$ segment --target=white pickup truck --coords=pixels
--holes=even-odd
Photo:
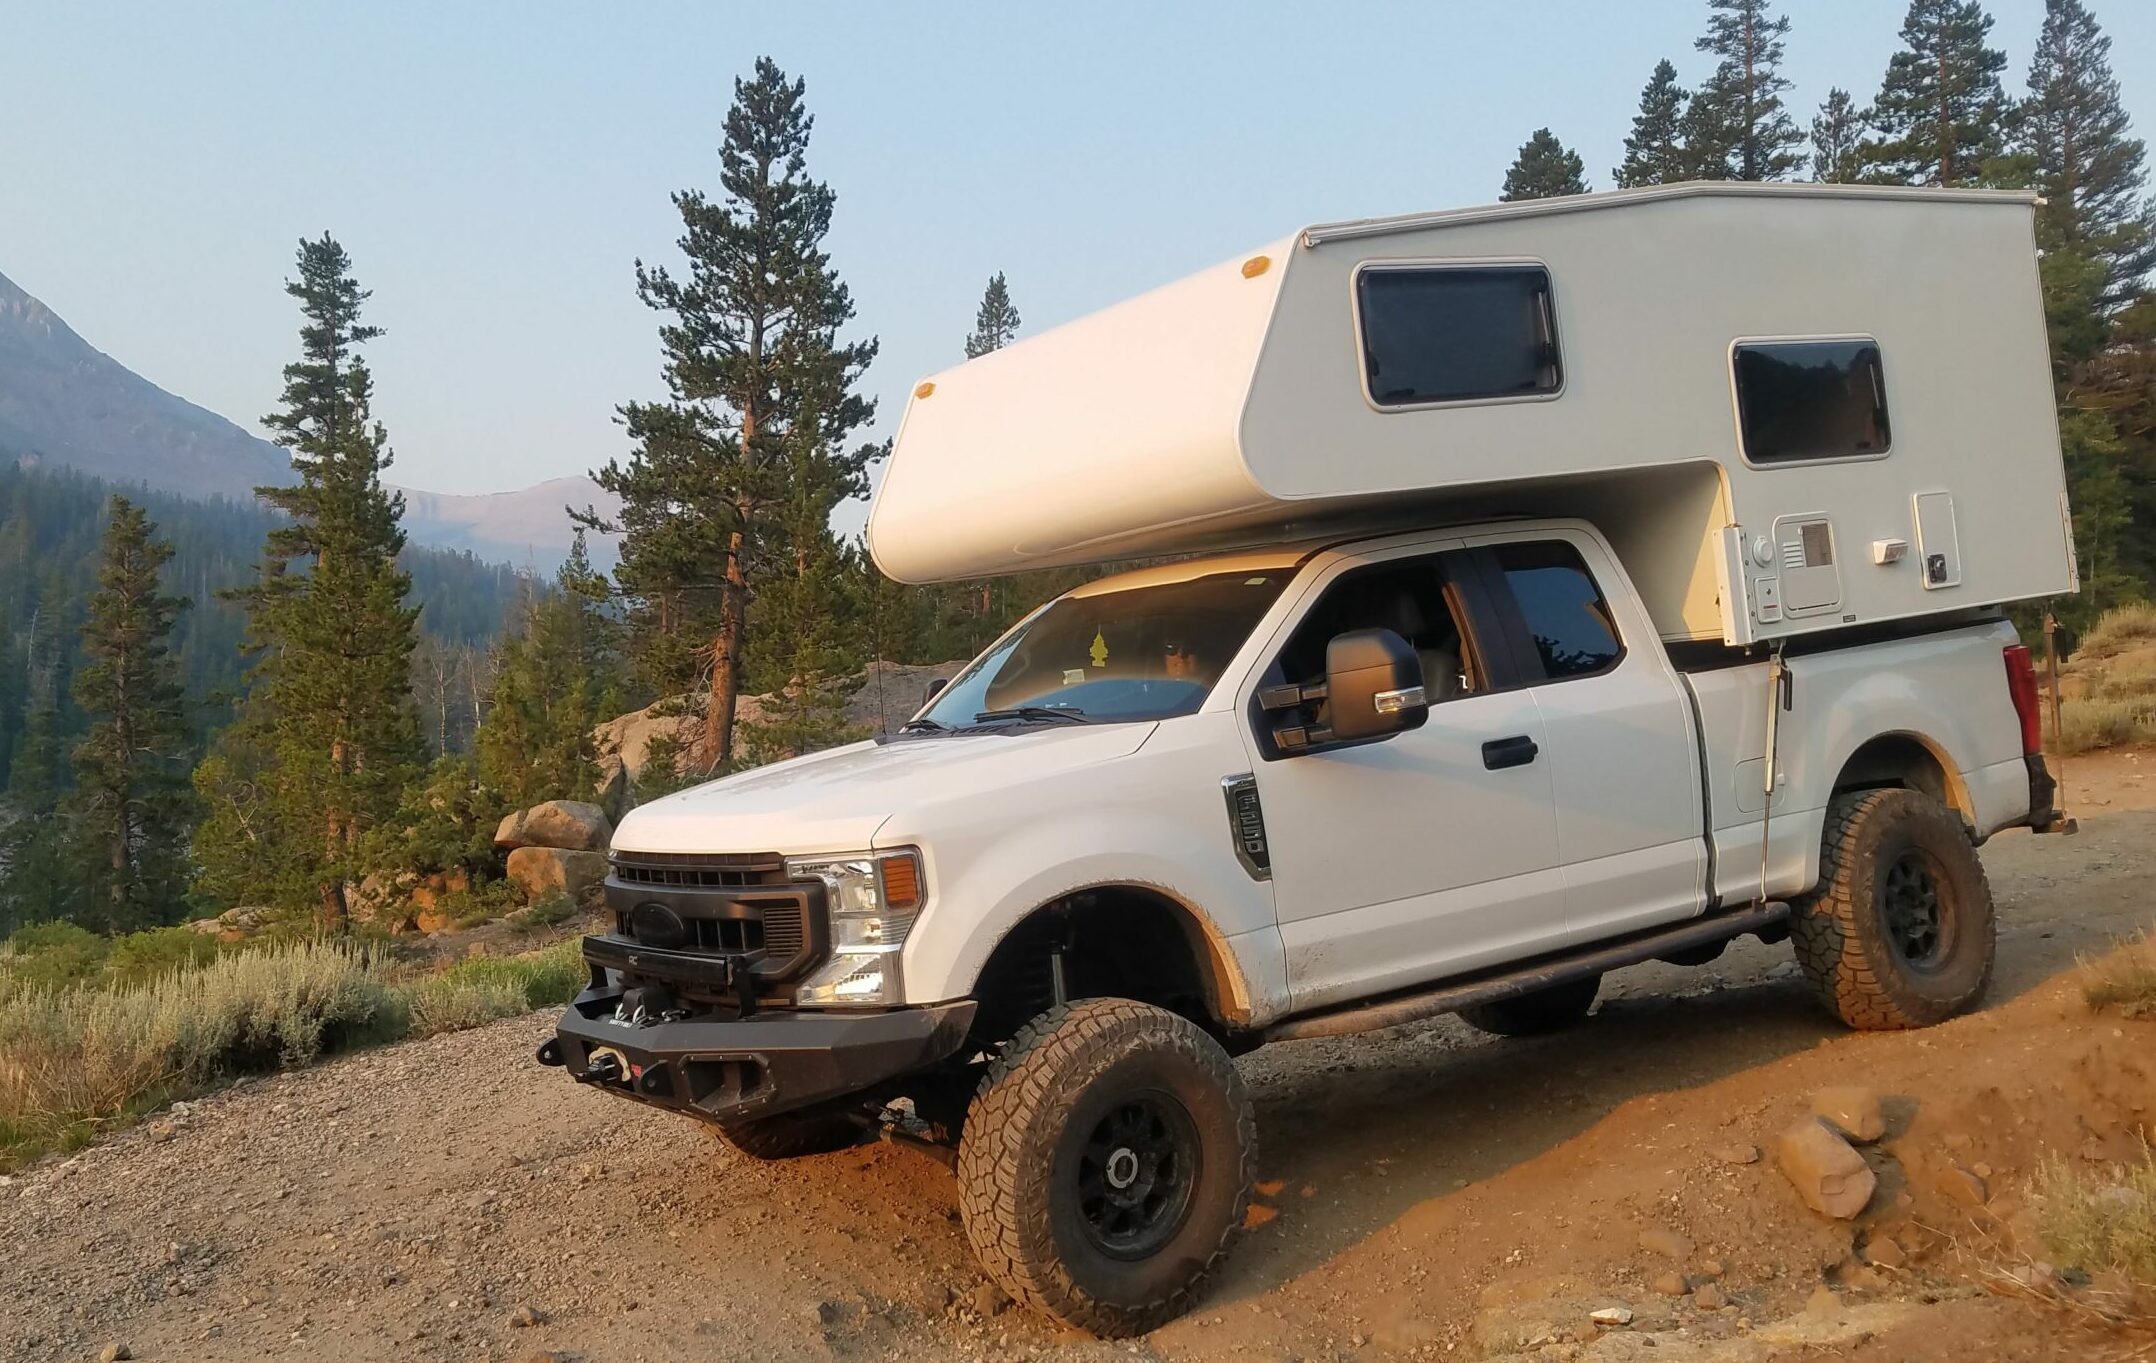
[[[1611,546],[1593,524],[1571,520],[1492,520],[1186,560],[1095,581],[1036,610],[891,736],[736,775],[635,809],[619,827],[606,891],[616,924],[585,943],[593,977],[539,1057],[587,1084],[711,1123],[741,1150],[767,1159],[829,1149],[880,1134],[942,1152],[957,1169],[964,1226],[987,1271],[1018,1298],[1073,1325],[1112,1336],[1153,1328],[1194,1300],[1242,1221],[1256,1165],[1253,1111],[1230,1057],[1267,1042],[1367,1031],[1453,1011],[1499,1035],[1539,1032],[1585,1018],[1604,972],[1646,960],[1704,963],[1740,934],[1788,940],[1826,1007],[1851,1027],[1933,1024],[1975,1003],[1993,972],[1994,911],[1975,846],[2001,829],[2056,821],[2029,655],[1996,608],[1942,613],[1754,648],[1663,643]]]

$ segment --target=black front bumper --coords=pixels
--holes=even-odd
[[[963,1046],[977,1006],[973,1000],[873,1013],[765,1012],[746,1018],[706,1015],[634,1026],[613,1021],[623,991],[612,987],[586,989],[564,1012],[554,1037],[538,1053],[542,1063],[564,1067],[571,1076],[620,1095],[720,1124],[768,1116],[867,1091],[948,1058]]]

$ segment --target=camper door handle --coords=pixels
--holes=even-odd
[[[1533,762],[1539,751],[1535,741],[1526,734],[1484,742],[1482,746],[1482,757],[1486,769],[1495,770],[1525,765]]]

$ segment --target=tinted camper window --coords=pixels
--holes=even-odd
[[[1883,369],[1877,341],[1740,343],[1735,350],[1736,391],[1745,457],[1757,464],[1884,454],[1891,442]]]
[[[1483,267],[1367,268],[1358,274],[1357,287],[1365,369],[1370,397],[1378,406],[1391,407],[1552,394],[1562,385],[1548,271],[1538,266]]]

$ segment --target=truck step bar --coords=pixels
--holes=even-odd
[[[1339,1036],[1374,1031],[1512,998],[1615,969],[1707,946],[1773,927],[1787,918],[1790,909],[1786,903],[1770,902],[1596,945],[1587,949],[1393,998],[1290,1018],[1264,1031],[1266,1042]]]

